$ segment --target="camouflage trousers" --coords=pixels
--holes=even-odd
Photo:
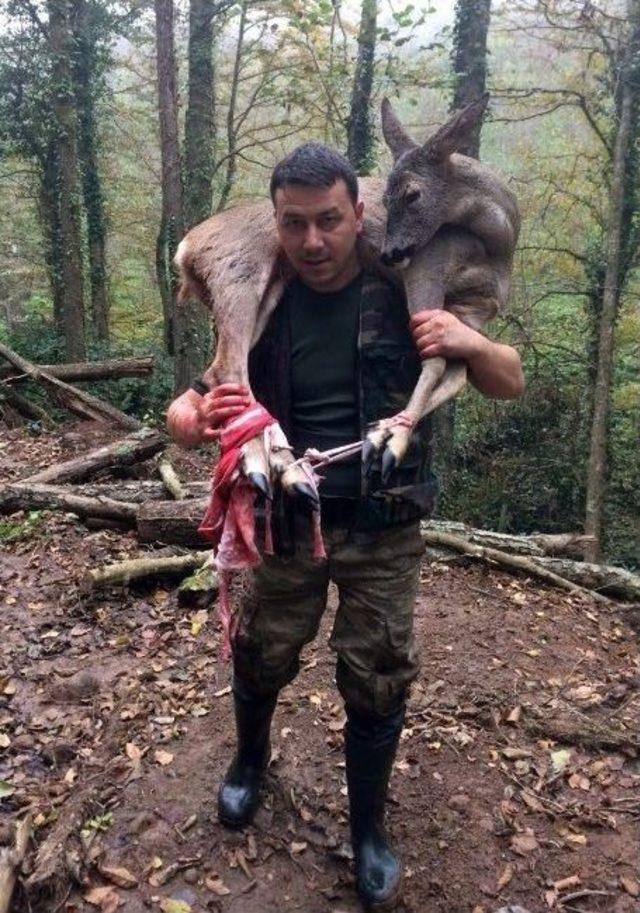
[[[315,638],[326,605],[329,583],[334,582],[338,590],[339,602],[329,646],[337,654],[336,683],[347,705],[362,712],[384,717],[403,706],[409,686],[419,672],[413,634],[413,615],[423,546],[417,521],[390,528],[370,535],[364,543],[356,542],[344,524],[322,525],[328,561],[319,562],[311,557],[308,519],[296,537],[295,554],[291,557],[265,556],[264,562],[253,571],[240,605],[234,648],[234,674],[256,694],[270,694],[292,681],[298,672],[300,649]]]

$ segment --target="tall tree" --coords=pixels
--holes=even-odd
[[[351,104],[347,127],[347,157],[358,173],[369,174],[373,165],[373,133],[371,111],[371,99],[374,71],[377,26],[377,0],[363,0],[358,38],[358,51],[351,97]]]
[[[98,165],[98,146],[96,108],[96,99],[103,89],[104,77],[104,68],[107,62],[104,45],[104,33],[109,31],[109,24],[106,20],[106,10],[94,0],[73,0],[73,25],[74,53],[73,80],[78,112],[78,149],[81,168],[83,197],[86,219],[91,306],[91,321],[96,339],[104,343],[109,342],[109,308],[105,249],[107,232],[104,199]]]
[[[480,98],[486,90],[487,62],[487,40],[490,21],[491,0],[457,0],[456,5],[451,58],[453,74],[453,93],[450,110],[457,110]],[[435,461],[438,472],[445,481],[452,468],[455,435],[456,401],[450,401],[437,411],[434,417],[434,439]],[[465,145],[459,148],[459,152],[475,158],[479,157],[482,121],[479,121],[469,136]]]
[[[48,0],[50,49],[52,56],[52,110],[55,121],[55,155],[57,160],[59,189],[58,200],[59,231],[63,254],[61,267],[65,293],[63,321],[66,355],[70,361],[80,361],[86,358],[84,310],[82,248],[79,170],[77,147],[77,114],[72,87],[72,63],[73,37],[71,23],[71,8],[69,0]]]
[[[215,106],[213,47],[214,20],[217,13],[217,5],[209,0],[191,0],[189,18],[188,71],[188,98],[185,121],[185,185],[184,196],[185,224],[188,229],[208,217],[211,211],[215,137]]]
[[[632,224],[633,210],[630,204],[633,198],[637,176],[637,143],[640,138],[639,110],[640,76],[640,0],[627,0],[627,34],[623,37],[615,55],[616,118],[613,127],[613,143],[606,232],[606,262],[599,310],[597,360],[589,451],[585,513],[585,532],[594,538],[586,557],[594,562],[600,558],[603,539],[603,522],[607,476],[607,443],[613,370],[614,336],[621,295],[630,261],[636,253],[637,237]]]

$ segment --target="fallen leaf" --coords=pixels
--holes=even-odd
[[[510,883],[513,877],[514,871],[512,864],[507,864],[507,865],[497,881],[497,892],[499,892]]]
[[[521,716],[521,706],[515,706],[506,717],[506,722],[512,724],[516,724],[520,722]]]
[[[138,881],[126,867],[117,866],[99,865],[98,869],[101,875],[109,881],[121,888],[126,889],[130,889],[138,885]]]
[[[553,887],[557,893],[570,888],[579,886],[581,883],[580,877],[576,875],[572,875],[559,880],[553,883]]]
[[[231,693],[231,686],[227,686],[223,688],[218,690],[219,691],[214,692],[214,697],[218,698],[226,695],[230,693]]]
[[[14,785],[9,782],[5,780],[0,780],[0,799],[11,796],[15,791]]]
[[[204,883],[207,889],[218,896],[225,896],[231,893],[230,889],[225,885],[221,878],[210,878],[205,878]]]
[[[516,853],[520,855],[525,855],[539,848],[538,842],[533,833],[525,833],[527,834],[513,835],[511,842],[511,849]]]
[[[620,883],[626,892],[634,898],[640,896],[640,886],[636,880],[632,877],[626,876],[620,876]]]
[[[515,747],[508,747],[501,750],[504,757],[510,760],[515,760],[528,758],[532,757],[532,752],[526,749]]]
[[[10,746],[11,742],[10,738],[7,734],[3,732],[4,733],[0,733],[0,748],[6,748]]]
[[[304,852],[308,846],[307,842],[295,842],[295,841],[290,844],[290,849],[292,854],[298,854]]]
[[[181,900],[170,898],[164,898],[160,900],[160,909],[165,913],[191,913],[192,908],[190,904]]]
[[[154,752],[154,756],[157,763],[162,766],[167,766],[173,762],[174,757],[175,756],[171,753],[161,749]]]
[[[569,833],[564,835],[565,841],[574,846],[578,847],[587,845],[587,837],[583,834],[579,834]]]
[[[112,886],[93,887],[88,893],[83,895],[84,899],[93,906],[98,907],[102,913],[114,913],[123,902],[115,890]]]

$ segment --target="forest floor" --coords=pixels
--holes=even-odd
[[[132,534],[88,529],[71,514],[42,512],[28,520],[14,515],[23,535],[1,544],[0,807],[5,824],[30,809],[36,823],[29,863],[57,823],[68,822],[67,869],[82,856],[88,864],[83,883],[75,884],[58,873],[56,899],[17,894],[13,913],[144,913],[267,913],[356,913],[360,908],[352,890],[342,744],[343,710],[334,682],[334,659],[327,647],[332,605],[316,643],[306,652],[301,675],[281,695],[275,718],[273,753],[263,807],[247,833],[229,833],[216,822],[216,788],[234,749],[228,666],[219,661],[219,635],[213,611],[179,608],[174,585],[156,582],[87,595],[78,586],[86,569],[144,552]],[[613,608],[463,559],[452,564],[425,562],[415,618],[423,669],[412,698],[391,785],[389,827],[404,860],[404,913],[490,913],[514,903],[531,913],[547,911],[640,913],[640,656],[637,614],[622,606]],[[0,481],[21,477],[116,437],[113,433],[80,423],[35,438],[17,429],[0,433]],[[184,479],[207,478],[205,459],[174,453]]]

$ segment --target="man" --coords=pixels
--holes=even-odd
[[[336,680],[346,708],[345,746],[351,829],[358,892],[367,909],[389,908],[398,897],[401,868],[384,831],[384,810],[390,773],[402,727],[407,691],[418,670],[412,633],[413,613],[422,548],[418,521],[432,509],[434,488],[428,461],[429,419],[419,422],[404,460],[382,484],[379,464],[366,473],[358,459],[328,467],[320,488],[327,562],[314,562],[310,553],[308,516],[281,498],[274,507],[276,552],[254,571],[251,588],[243,602],[233,656],[238,750],[219,790],[219,818],[225,824],[237,828],[251,821],[258,805],[259,788],[270,754],[269,729],[279,690],[297,675],[300,649],[316,636],[331,579],[339,589],[339,605],[330,644],[338,656]],[[471,381],[484,394],[499,398],[517,397],[524,388],[519,356],[512,348],[494,343],[443,311],[424,311],[409,321],[403,296],[368,260],[359,239],[363,223],[363,204],[358,201],[357,177],[343,156],[315,142],[299,147],[276,166],[270,183],[280,245],[296,273],[250,358],[252,393],[278,419],[297,453],[311,446],[323,450],[362,438],[369,422],[398,413],[406,404],[420,371],[420,357],[440,356],[467,360]],[[188,447],[216,437],[220,425],[251,403],[249,389],[228,383],[208,393],[199,382],[170,405],[167,422],[174,440]]]

